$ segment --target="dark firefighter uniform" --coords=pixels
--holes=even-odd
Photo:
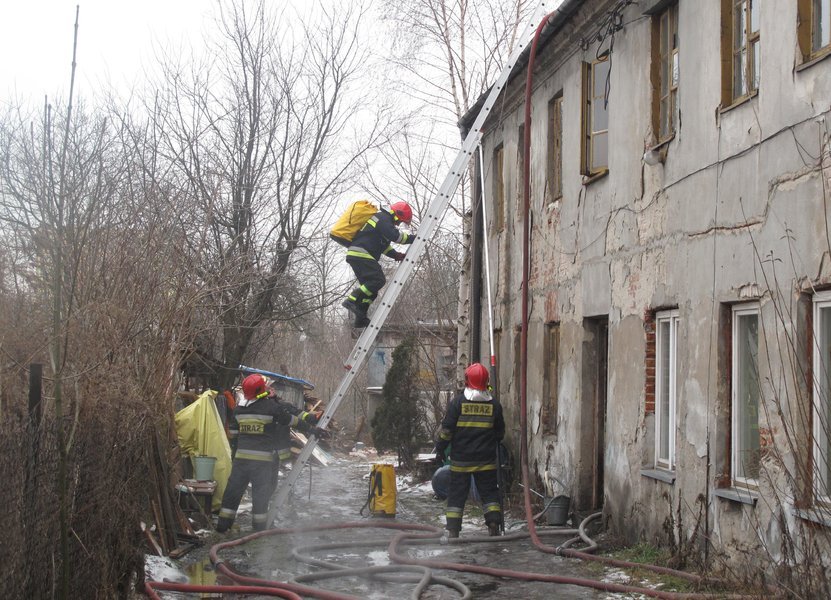
[[[501,404],[486,391],[466,388],[451,400],[442,423],[436,448],[437,455],[442,456],[448,445],[452,442],[450,450],[450,481],[446,512],[446,529],[457,535],[461,528],[463,510],[469,493],[472,475],[483,505],[485,521],[489,529],[498,528],[502,518],[499,497],[496,460],[497,445],[504,435],[505,426]]]
[[[365,319],[369,307],[385,284],[386,279],[382,269],[378,262],[382,254],[399,261],[403,260],[404,254],[393,249],[391,243],[410,244],[415,240],[415,235],[399,231],[396,225],[397,220],[393,212],[382,209],[369,219],[357,233],[348,248],[346,261],[351,266],[358,281],[358,286],[352,291],[345,304],[349,308],[361,313],[356,320],[356,326],[360,320],[360,315]]]
[[[288,428],[300,426],[309,430],[313,425],[314,416],[302,411],[297,415],[293,415],[272,397],[264,394],[243,406],[238,405],[229,426],[233,456],[232,470],[223,496],[216,531],[226,532],[233,524],[240,501],[250,481],[251,485],[253,508],[252,518],[254,531],[266,529],[268,506],[276,481],[275,466],[278,450],[283,442],[281,430],[285,429],[285,437],[288,438]]]
[[[292,455],[291,450],[291,425],[277,425],[276,439],[275,458],[273,462],[273,471],[272,495],[277,486],[280,465],[290,459]],[[279,407],[283,408],[287,412],[293,416],[302,416],[303,411],[287,403],[276,400]]]

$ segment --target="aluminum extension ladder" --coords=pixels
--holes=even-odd
[[[541,19],[561,4],[563,0],[542,0],[522,36],[488,95],[446,177],[421,220],[415,240],[381,296],[376,303],[377,307],[368,325],[360,336],[344,366],[347,371],[319,422],[318,426],[325,429],[334,415],[367,357],[378,334],[403,288],[413,271],[428,241],[433,235],[482,137],[483,124],[501,93],[519,56],[530,40]],[[290,473],[280,485],[267,517],[267,523],[272,524],[276,514],[290,496],[317,443],[316,437],[312,435],[296,460]]]

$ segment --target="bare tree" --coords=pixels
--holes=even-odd
[[[352,128],[360,99],[350,88],[365,57],[356,37],[363,13],[353,8],[329,12],[322,10],[314,25],[293,32],[268,3],[260,2],[252,10],[244,3],[234,3],[219,19],[221,38],[206,61],[187,70],[170,62],[165,63],[165,77],[153,106],[152,136],[158,140],[161,156],[171,169],[164,175],[182,190],[191,213],[182,223],[182,235],[198,266],[197,274],[213,292],[209,303],[204,306],[205,317],[215,324],[219,360],[216,384],[225,388],[233,381],[234,370],[245,358],[257,330],[263,325],[293,318],[318,308],[316,290],[300,277],[299,260],[338,194],[353,180],[358,158],[378,144],[383,112],[361,130]]]
[[[451,112],[454,124],[469,110],[470,106],[487,88],[510,54],[517,40],[519,26],[529,13],[532,4],[531,0],[512,0],[508,2],[497,0],[390,0],[386,5],[385,16],[396,24],[396,51],[393,55],[394,62],[419,82],[413,89],[423,102]]]

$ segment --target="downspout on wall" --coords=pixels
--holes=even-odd
[[[482,362],[481,351],[482,323],[482,286],[484,227],[483,219],[482,202],[481,168],[478,160],[474,160],[473,199],[471,221],[470,219],[471,234],[470,304],[469,319],[470,343],[469,363]]]

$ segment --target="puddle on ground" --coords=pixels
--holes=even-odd
[[[257,577],[286,581],[305,573],[319,572],[319,568],[298,562],[290,555],[293,547],[322,543],[343,543],[345,547],[305,553],[346,567],[359,567],[391,564],[385,548],[397,530],[369,529],[330,530],[318,533],[270,536],[221,551],[220,555],[234,571]],[[309,486],[309,474],[303,473],[289,508],[283,511],[276,526],[285,528],[360,521],[372,526],[373,519],[364,519],[358,514],[367,497],[370,463],[363,458],[338,458],[327,468],[314,467]],[[542,553],[533,548],[528,540],[499,543],[441,545],[437,539],[435,543],[406,546],[409,556],[566,576],[602,579],[605,573],[602,568]],[[619,596],[573,586],[493,578],[477,574],[438,570],[436,574],[465,583],[477,599],[499,600],[564,598],[615,598]],[[419,523],[442,527],[444,504],[433,497],[430,485],[399,478],[396,522]],[[250,514],[240,514],[237,521],[238,530],[229,535],[209,534],[202,547],[193,550],[180,561],[193,584],[230,583],[217,576],[207,555],[212,544],[246,535],[251,531]],[[354,577],[318,581],[315,586],[364,598],[383,600],[409,597],[414,585],[379,581]],[[476,509],[476,517],[467,516],[463,525],[462,538],[486,533],[480,510]],[[422,596],[423,600],[459,598],[458,591],[434,584]],[[351,542],[377,540],[377,545],[362,547],[347,547]],[[168,600],[183,597],[169,593],[162,596]]]

